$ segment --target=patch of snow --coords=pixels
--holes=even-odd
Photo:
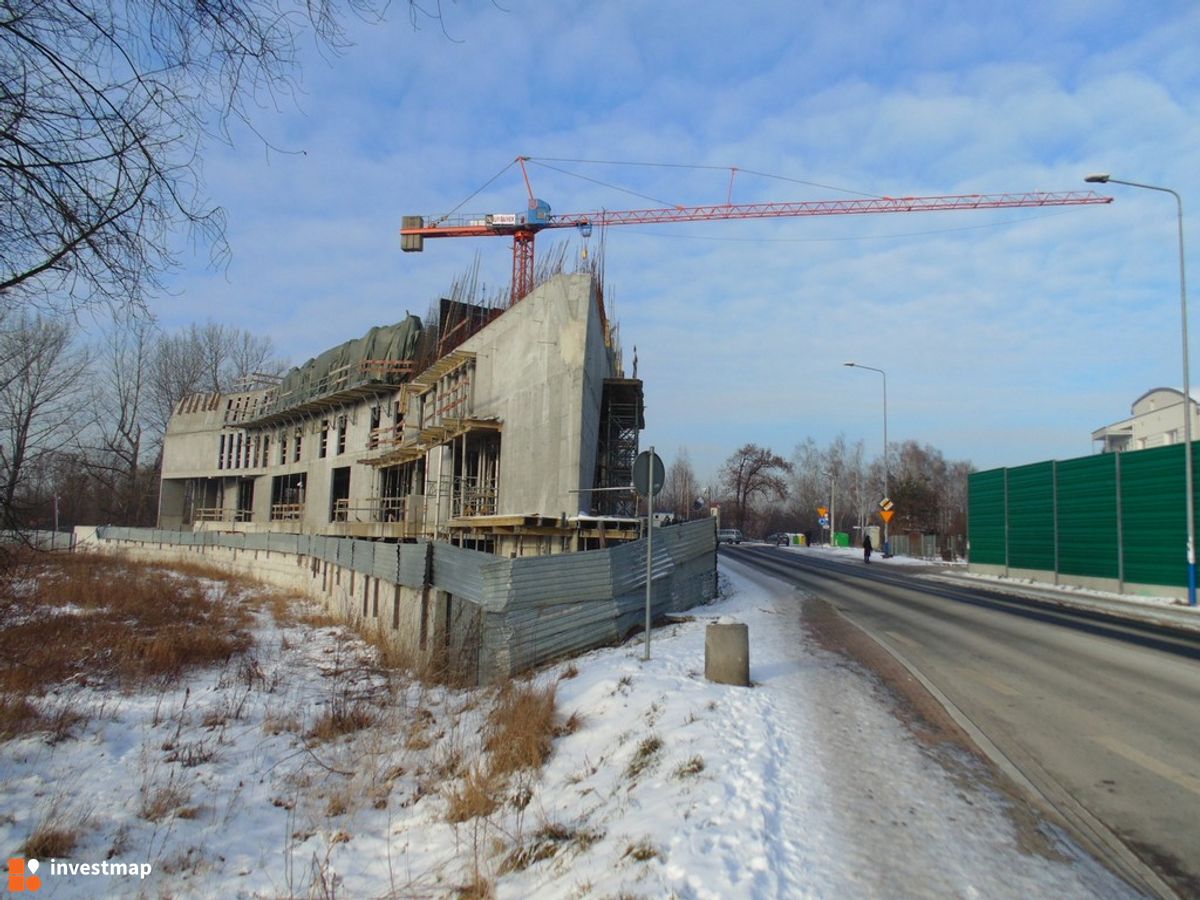
[[[1056,859],[1023,851],[1002,798],[924,751],[893,715],[888,697],[872,678],[812,643],[800,622],[800,595],[785,584],[721,563],[726,598],[654,633],[651,659],[643,662],[641,641],[591,652],[535,675],[537,684],[555,684],[561,716],[579,715],[575,732],[559,737],[542,772],[512,782],[509,804],[485,820],[447,823],[448,793],[458,785],[455,762],[477,756],[491,691],[389,685],[367,646],[341,628],[281,627],[259,613],[256,651],[169,690],[121,695],[84,688],[71,701],[94,716],[75,738],[50,746],[36,736],[0,743],[0,839],[14,854],[37,823],[51,812],[79,829],[76,861],[152,862],[148,879],[54,875],[43,859],[44,896],[263,896],[317,893],[449,897],[477,876],[492,882],[498,897],[523,899],[623,895],[697,897],[1127,897],[1125,885],[1064,842]],[[704,627],[727,619],[749,625],[752,688],[711,684],[704,679]],[[359,703],[376,717],[372,727],[322,743],[303,737],[322,712],[339,703]],[[157,799],[171,811],[154,821],[146,816]]]

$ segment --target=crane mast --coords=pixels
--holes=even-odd
[[[429,223],[421,216],[403,216],[400,247],[406,252],[421,252],[425,238],[464,237],[512,237],[513,249],[512,303],[520,300],[533,289],[535,234],[546,229],[575,228],[586,236],[594,226],[638,225],[683,222],[917,212],[1070,206],[1112,203],[1112,198],[1087,190],[1068,191],[872,198],[736,204],[730,203],[687,207],[681,206],[631,210],[604,210],[584,213],[552,214],[548,203],[535,197],[526,174],[524,179],[529,193],[528,206],[523,213],[500,213],[474,217],[442,217]],[[525,158],[519,157],[523,174]]]

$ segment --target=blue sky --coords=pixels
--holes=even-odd
[[[294,364],[373,326],[422,313],[478,255],[486,283],[507,284],[512,254],[503,239],[427,241],[424,254],[401,254],[398,233],[402,215],[446,213],[517,156],[735,167],[783,176],[791,181],[738,174],[733,199],[741,202],[919,195],[1077,189],[1090,172],[1172,187],[1183,195],[1192,247],[1200,247],[1200,65],[1200,7],[1188,2],[925,3],[470,2],[444,3],[446,36],[431,22],[414,31],[401,5],[383,25],[352,24],[354,47],[337,57],[305,45],[297,98],[264,105],[255,125],[283,154],[242,133],[232,147],[213,145],[204,157],[209,195],[229,211],[233,261],[215,272],[198,259],[178,275],[156,311],[166,327],[210,318],[269,336]],[[822,444],[841,432],[877,455],[883,442],[880,378],[841,366],[848,358],[888,370],[890,438],[919,440],[983,468],[1088,454],[1092,429],[1127,416],[1130,403],[1148,388],[1182,382],[1175,203],[1166,195],[1111,185],[1109,206],[616,227],[607,234],[607,278],[628,360],[636,343],[648,407],[644,441],[669,460],[684,446],[704,479],[741,443],[756,441],[786,455],[807,436]],[[556,163],[558,167],[678,205],[725,201],[728,170]],[[532,165],[533,187],[558,213],[655,205],[633,195]],[[471,202],[464,211],[516,211],[524,206],[525,186],[514,168]],[[565,231],[539,235],[539,254],[570,237]],[[1194,249],[1187,262],[1200,286]]]

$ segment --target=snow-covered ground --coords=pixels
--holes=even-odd
[[[447,823],[448,794],[460,784],[464,761],[475,757],[491,693],[392,684],[373,666],[371,649],[341,628],[278,624],[260,611],[255,652],[167,691],[122,695],[84,686],[58,698],[94,714],[76,737],[52,745],[35,736],[0,744],[0,836],[12,856],[36,824],[51,816],[81,835],[71,863],[152,864],[150,875],[60,874],[41,859],[42,897],[149,896],[451,897],[470,884],[503,898],[626,897],[1125,897],[1131,890],[1046,825],[1033,843],[1018,828],[1013,801],[990,787],[971,757],[927,748],[898,720],[892,697],[874,678],[809,638],[799,617],[800,597],[787,586],[721,560],[725,599],[693,611],[693,619],[655,630],[648,663],[640,641],[593,652],[539,673],[536,681],[555,685],[561,717],[577,714],[574,730],[559,738],[542,773],[511,783],[508,804],[486,819]],[[753,688],[714,685],[703,678],[705,626],[723,616],[749,625]],[[346,736],[321,741],[305,734],[330,705],[370,712],[374,724]]]

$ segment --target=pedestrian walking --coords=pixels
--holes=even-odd
[[[873,549],[871,540],[869,535],[864,535],[862,546],[863,546],[864,560],[865,564],[869,564],[872,550]]]

